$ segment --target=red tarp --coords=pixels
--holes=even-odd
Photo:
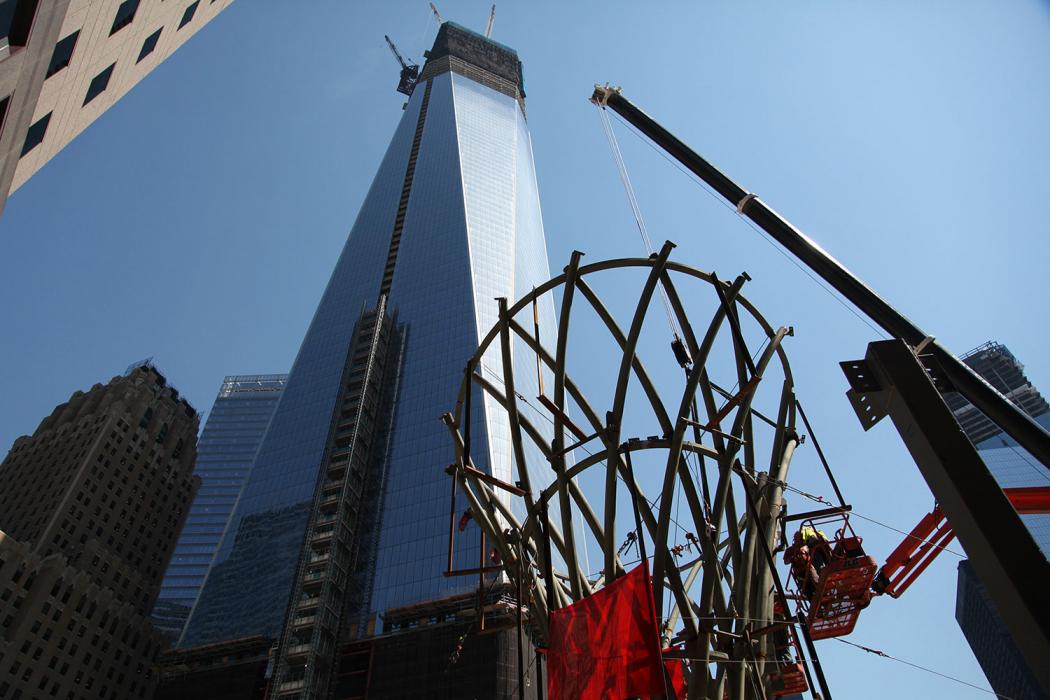
[[[551,700],[602,700],[665,694],[663,667],[658,641],[657,624],[647,562],[592,595],[574,604],[551,613],[548,659],[548,695]]]

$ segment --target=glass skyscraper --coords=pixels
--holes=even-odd
[[[946,400],[968,436],[973,441],[980,455],[999,484],[1002,488],[1050,486],[1050,474],[1045,467],[1014,440],[958,394],[948,394]],[[1050,430],[1050,405],[1024,374],[1024,367],[1006,347],[999,343],[989,342],[963,355],[961,359],[983,378],[1020,407],[1045,429]],[[1021,515],[1022,519],[1045,554],[1050,555],[1050,515]]]
[[[208,569],[250,470],[262,438],[266,431],[285,384],[286,375],[226,376],[214,403],[198,443],[195,473],[202,481],[164,577],[153,613],[154,626],[171,639],[177,639],[197,598]]]
[[[1044,695],[999,615],[990,596],[968,562],[963,560],[959,567],[956,618],[992,688],[1000,695],[1018,700],[1043,700]],[[1050,475],[1042,464],[958,394],[948,394],[946,399],[966,433],[971,439],[994,477],[1002,488],[1050,486]],[[1024,410],[1046,429],[1050,431],[1050,406],[1025,375],[1023,366],[1005,346],[997,343],[986,343],[960,358],[977,373]],[[1022,514],[1022,519],[1045,555],[1050,556],[1050,515]]]
[[[301,346],[280,401],[180,645],[186,647],[257,634],[279,637],[287,613],[312,599],[288,600],[305,585],[295,572],[329,555],[321,549],[301,560],[303,550],[335,516],[318,512],[332,479],[332,462],[340,453],[347,401],[354,399],[358,334],[376,308],[395,323],[402,347],[396,366],[396,395],[383,442],[369,474],[377,507],[375,517],[357,537],[372,540],[356,559],[353,575],[363,579],[363,600],[350,615],[378,633],[384,610],[473,591],[475,580],[442,577],[446,565],[450,482],[444,470],[454,457],[450,435],[439,417],[453,408],[466,363],[498,316],[497,297],[516,299],[550,278],[524,100],[521,64],[515,51],[450,22],[442,25]],[[511,448],[505,414],[494,401],[478,392],[474,403],[472,455],[477,466],[505,479],[511,476]],[[539,393],[535,365],[522,359],[515,371],[518,392],[528,397]],[[479,554],[477,539],[457,545],[455,566],[476,567]],[[554,311],[549,295],[539,308],[540,326],[553,337]],[[500,375],[499,353],[482,361],[479,373]],[[520,346],[514,357],[528,357]]]

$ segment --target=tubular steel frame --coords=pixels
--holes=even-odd
[[[774,621],[774,598],[785,594],[773,559],[779,548],[784,485],[793,453],[802,440],[795,429],[796,403],[790,366],[781,343],[792,330],[772,327],[740,293],[746,273],[731,282],[668,259],[675,244],[668,242],[650,258],[617,259],[581,266],[582,253],[574,252],[565,271],[511,305],[499,298],[499,317],[467,365],[455,410],[443,417],[455,445],[455,463],[450,466],[454,509],[458,492],[465,498],[486,542],[498,552],[503,572],[524,590],[530,625],[542,645],[548,638],[550,612],[584,598],[625,573],[616,541],[617,493],[626,493],[643,525],[639,550],[651,552],[655,607],[660,620],[660,648],[677,647],[664,656],[687,661],[688,697],[739,700],[769,697],[769,675],[778,669],[772,632],[784,627],[785,620]],[[567,372],[570,321],[581,297],[600,319],[622,353],[611,407],[602,418]],[[637,352],[643,324],[658,287],[665,294],[688,351],[684,389],[673,413],[666,407]],[[475,468],[470,452],[470,396],[479,389],[503,407],[507,419],[517,483],[508,484]],[[553,378],[553,396],[540,401],[552,413],[553,433],[542,429],[521,412],[512,361],[514,338],[523,342]],[[622,329],[586,279],[600,272],[631,268],[649,271],[629,327]],[[515,317],[542,296],[561,288],[560,318],[553,354]],[[710,284],[716,309],[702,336],[695,333],[673,279],[689,278]],[[667,453],[659,498],[650,500],[632,474],[630,454],[653,449]],[[634,437],[622,422],[631,382],[636,382],[660,426],[661,436]],[[729,393],[711,380],[706,366],[720,332],[730,336],[738,390]],[[779,411],[774,421],[751,409],[765,373],[778,367]],[[677,563],[684,548],[669,539],[676,491],[680,495],[687,538],[697,551],[691,562]],[[578,537],[589,535],[602,551],[603,569],[593,580],[580,568]],[[576,479],[592,466],[604,471],[603,508],[595,511]],[[767,470],[759,473],[754,416],[773,427]],[[477,370],[487,352],[498,349],[502,362],[502,386]],[[740,316],[751,319],[765,337],[755,356],[744,341]],[[795,645],[813,688],[815,676],[826,700],[831,700],[815,657],[811,674],[800,645]],[[448,575],[481,574],[494,567],[452,571],[453,511],[450,515]],[[566,459],[575,448],[592,441],[601,443],[594,453],[572,464]],[[534,442],[547,463],[529,463],[524,441]],[[810,651],[815,655],[804,626],[787,617]],[[581,429],[568,418],[569,402],[582,419]],[[525,519],[519,521],[508,503],[517,498]],[[573,527],[581,518],[587,525],[581,534]],[[688,459],[695,460],[699,486]],[[671,612],[663,618],[665,595]]]

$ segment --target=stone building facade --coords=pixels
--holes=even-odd
[[[0,467],[0,646],[0,698],[151,698],[154,686],[152,664],[162,642],[148,620],[164,572],[200,481],[193,474],[199,416],[155,368],[146,364],[85,393],[77,392],[42,422],[32,436],[19,437]]]

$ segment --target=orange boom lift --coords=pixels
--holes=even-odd
[[[897,599],[951,542],[956,536],[940,507],[936,507],[923,518],[890,555],[875,577],[872,588],[876,595],[886,594]],[[1005,493],[1019,514],[1050,514],[1050,487],[1004,488]]]

